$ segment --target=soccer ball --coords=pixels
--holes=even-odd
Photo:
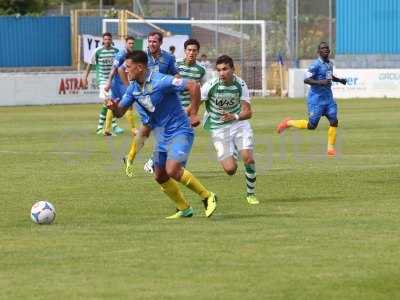
[[[31,211],[31,218],[34,223],[39,224],[51,224],[54,220],[56,216],[56,212],[54,207],[50,202],[46,201],[39,201],[32,206]]]

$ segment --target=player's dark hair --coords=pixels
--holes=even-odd
[[[328,43],[324,41],[320,42],[318,46],[318,51],[320,49],[322,45],[327,45],[329,47]]]
[[[126,42],[129,40],[135,41],[135,38],[132,36],[127,36],[125,39]]]
[[[127,55],[126,59],[129,59],[136,63],[140,63],[145,65],[146,66],[147,66],[148,60],[147,55],[144,51],[138,50],[134,50]]]
[[[226,55],[221,55],[223,56],[219,56],[216,61],[216,65],[222,64],[226,64],[230,66],[231,68],[235,68],[234,67],[233,59],[230,56]]]
[[[155,31],[151,31],[153,32],[148,33],[148,37],[157,35],[158,37],[159,42],[162,43],[163,39],[163,36],[161,32]]]
[[[111,38],[112,38],[112,34],[109,32],[105,32],[105,34],[104,32],[102,36],[103,38],[107,36]]]
[[[199,44],[198,40],[194,39],[189,39],[185,41],[184,45],[184,49],[188,48],[186,47],[190,45],[195,45],[197,46],[197,50],[200,50],[200,42]]]

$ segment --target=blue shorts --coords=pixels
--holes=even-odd
[[[115,101],[120,101],[125,93],[127,88],[123,83],[114,82],[113,80],[111,87],[111,99]]]
[[[332,102],[325,104],[318,104],[308,103],[309,123],[313,128],[317,127],[321,117],[326,116],[329,121],[330,124],[336,124],[338,120],[337,119],[337,105],[333,100]]]
[[[155,133],[156,139],[156,143],[153,155],[154,164],[156,168],[164,168],[167,160],[176,160],[180,162],[182,166],[186,165],[194,140],[194,133],[186,130],[178,132],[172,137],[165,139],[161,136],[161,140],[157,137],[157,133]],[[157,127],[155,131],[157,131]]]

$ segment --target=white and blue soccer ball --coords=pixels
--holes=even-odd
[[[39,224],[50,224],[54,221],[56,216],[56,212],[54,207],[50,202],[46,201],[39,201],[32,206],[31,211],[31,218],[34,223]]]

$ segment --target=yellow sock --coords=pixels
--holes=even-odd
[[[132,139],[132,141],[129,153],[128,152],[127,158],[128,160],[133,161],[135,158],[138,152],[143,148],[145,141],[147,138],[147,136],[142,136],[140,130],[139,133],[135,136]]]
[[[136,129],[136,116],[132,108],[129,108],[125,114],[125,118],[126,117],[128,122],[131,127],[132,131],[135,129]]]
[[[112,120],[113,116],[113,112],[109,109],[107,110],[105,126],[104,131],[107,132],[111,132]]]
[[[180,178],[180,182],[196,193],[202,198],[204,199],[210,196],[210,192],[205,188],[195,176],[185,169],[184,170],[182,177]]]
[[[130,150],[127,156],[128,160],[133,161],[135,159],[136,155],[138,152],[138,146],[137,142],[136,137],[133,137],[131,145]]]
[[[334,146],[336,142],[336,135],[337,127],[334,127],[330,126],[328,130],[328,148],[334,148]]]
[[[287,123],[289,126],[301,129],[306,129],[308,124],[308,121],[306,120],[289,120]]]
[[[178,185],[176,181],[169,177],[168,181],[164,182],[165,183],[160,184],[162,190],[171,200],[175,202],[176,206],[179,210],[183,210],[188,208],[189,207],[189,203],[185,200],[181,191],[180,190]]]

